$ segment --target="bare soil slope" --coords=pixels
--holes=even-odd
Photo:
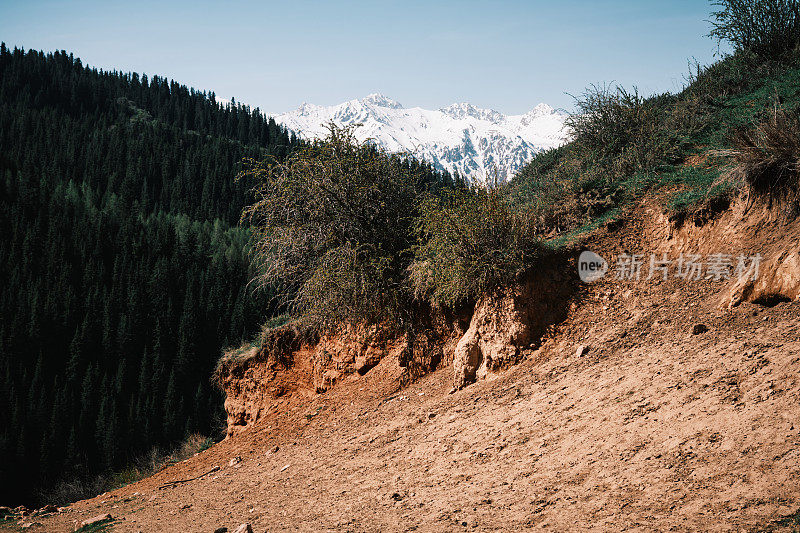
[[[446,366],[399,390],[395,361],[391,354],[362,376],[356,374],[320,395],[296,394],[281,396],[264,408],[258,423],[191,459],[127,487],[71,506],[70,510],[40,521],[39,531],[70,530],[76,520],[108,511],[116,518],[115,531],[208,531],[249,522],[256,531],[489,531],[525,529],[622,531],[696,531],[789,530],[800,505],[800,302],[777,297],[730,306],[733,284],[709,281],[657,280],[621,281],[609,276],[594,284],[582,286],[570,301],[566,319],[548,331],[540,347],[524,350],[522,363],[450,395],[454,370]],[[709,224],[672,228],[657,209],[646,203],[637,207],[620,227],[599,230],[586,245],[607,258],[622,253],[676,252],[701,247],[728,246],[719,252],[735,253],[765,243],[763,224],[747,235],[725,229],[752,215],[731,210]],[[782,243],[769,242],[776,250],[797,244],[795,225],[770,231]],[[215,466],[221,469],[195,480],[162,489],[163,484],[200,475]],[[698,323],[709,329],[694,335]]]

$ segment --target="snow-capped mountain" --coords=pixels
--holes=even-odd
[[[567,114],[555,110],[545,104],[540,104],[528,113],[521,115],[505,115],[497,111],[478,108],[468,103],[459,103],[437,110],[428,110],[417,107],[405,108],[399,103],[380,94],[372,94],[367,97],[332,106],[320,106],[304,103],[297,110],[274,116],[275,120],[304,138],[323,137],[327,132],[326,125],[330,120],[340,125],[361,124],[355,135],[362,140],[369,138],[390,152],[408,152],[433,164],[436,168],[456,171],[473,181],[482,182],[494,179],[495,173],[501,181],[509,179],[539,151],[559,146],[565,141],[564,121]]]

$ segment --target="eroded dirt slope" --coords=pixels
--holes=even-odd
[[[72,506],[71,510],[41,521],[40,530],[69,530],[75,520],[108,511],[116,518],[115,531],[212,531],[249,522],[256,532],[289,530],[312,531],[490,531],[525,529],[622,531],[725,531],[790,529],[788,517],[800,509],[800,302],[766,299],[771,307],[745,301],[731,308],[724,304],[732,285],[714,281],[657,280],[621,281],[609,276],[595,284],[581,286],[570,302],[566,320],[549,330],[540,347],[524,350],[521,364],[451,394],[453,368],[444,367],[399,390],[390,354],[363,376],[357,374],[320,395],[289,395],[276,399],[253,426],[191,459],[140,482]],[[667,227],[658,210],[646,204],[638,207],[620,227],[598,232],[586,245],[608,257],[624,252],[679,251],[708,238],[680,241],[682,234]],[[759,241],[720,238],[719,242],[744,250]],[[167,489],[159,486],[205,473],[215,465],[221,470]],[[589,348],[582,357],[575,352],[579,345]],[[694,335],[698,323],[709,330]]]

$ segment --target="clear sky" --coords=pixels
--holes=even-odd
[[[702,0],[654,0],[450,1],[383,0],[337,2],[296,0],[247,2],[152,2],[0,0],[0,37],[8,46],[73,52],[86,63],[99,68],[155,74],[272,112],[290,111],[303,102],[330,105],[378,91],[410,107],[438,108],[460,100],[507,113],[523,113],[540,102],[571,110],[572,98],[592,83],[615,82],[629,87],[637,84],[642,93],[680,89],[693,58],[702,63],[712,62],[718,45],[706,36],[712,5]]]

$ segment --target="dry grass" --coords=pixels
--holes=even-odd
[[[215,442],[212,438],[195,433],[188,436],[175,448],[167,453],[158,447],[154,447],[147,453],[138,457],[122,470],[89,477],[76,476],[71,479],[63,480],[50,489],[40,494],[39,499],[43,502],[60,505],[91,497],[146,478],[172,464],[183,461],[208,448]]]
[[[732,177],[744,183],[754,197],[766,197],[770,202],[777,201],[796,207],[799,201],[800,181],[800,117],[797,111],[789,111],[776,106],[764,120],[751,129],[736,131],[734,138],[734,148],[726,153],[734,158],[736,164],[731,173]]]
[[[211,379],[216,386],[224,391],[224,384],[228,376],[240,374],[251,361],[266,359],[273,367],[288,368],[292,362],[292,353],[298,349],[304,344],[309,344],[318,341],[319,330],[316,326],[298,319],[277,325],[268,323],[263,326],[261,331],[253,341],[246,342],[237,348],[227,349],[218,361]]]

